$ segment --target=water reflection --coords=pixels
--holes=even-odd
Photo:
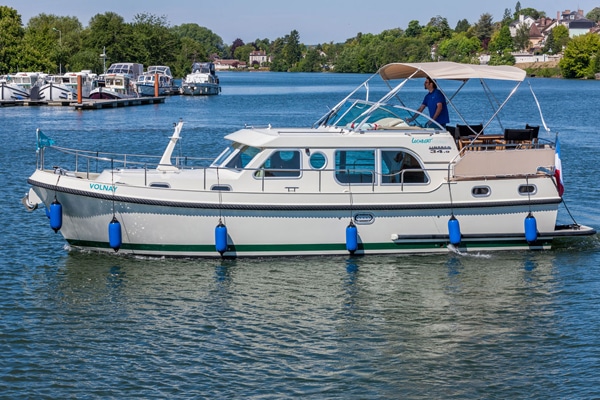
[[[532,352],[536,336],[545,335],[560,343],[561,329],[555,317],[559,281],[555,274],[558,261],[554,252],[520,253],[471,256],[452,254],[441,256],[318,257],[305,259],[173,260],[122,258],[90,254],[71,254],[59,268],[45,267],[36,295],[50,301],[44,314],[55,322],[42,330],[52,336],[43,346],[62,348],[61,342],[86,343],[85,358],[100,360],[88,373],[100,376],[110,367],[102,353],[125,354],[133,364],[155,371],[176,371],[181,384],[194,385],[199,374],[215,394],[236,395],[222,382],[234,380],[243,372],[249,381],[264,382],[288,395],[299,395],[284,381],[313,381],[317,386],[340,385],[340,376],[346,377],[348,395],[365,395],[356,388],[377,387],[376,395],[391,396],[401,390],[414,394],[425,391],[436,397],[461,388],[485,398],[489,387],[483,384],[492,367],[499,382],[529,375],[543,376],[548,362],[543,352]],[[141,376],[135,375],[131,384],[142,386]],[[250,393],[260,395],[257,385]],[[532,358],[524,364],[522,354]],[[420,382],[418,390],[409,382]]]

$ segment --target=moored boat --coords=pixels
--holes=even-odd
[[[201,95],[216,95],[220,93],[221,89],[219,79],[216,73],[214,63],[210,62],[201,63],[195,62],[192,66],[192,72],[186,76],[182,82],[181,90],[181,94],[194,96]]]
[[[48,211],[52,228],[61,232],[72,248],[151,256],[210,257],[416,253],[483,250],[549,249],[556,237],[595,235],[595,229],[575,222],[565,225],[557,223],[559,206],[563,203],[560,157],[556,142],[540,136],[538,127],[507,128],[492,134],[501,111],[525,79],[525,72],[517,68],[478,66],[444,63],[390,64],[382,68],[309,128],[246,127],[225,137],[232,144],[208,164],[188,157],[184,167],[172,154],[184,124],[179,122],[160,160],[130,155],[103,154],[60,148],[40,135],[37,168],[27,181],[32,187],[24,202],[31,209],[41,202]],[[442,90],[444,81],[457,82],[443,92],[453,108],[468,81],[514,82],[514,88],[489,113],[479,128],[456,110],[461,123],[453,129],[445,129],[428,116],[406,106],[401,99],[408,80],[432,78]],[[54,151],[74,155],[74,162],[53,162],[45,163]],[[376,78],[382,78],[389,87],[386,93],[372,101]]]
[[[116,63],[111,65],[105,74],[100,75],[93,81],[89,99],[109,99],[114,100],[140,97],[136,90],[135,82],[139,75],[143,74],[143,65],[136,63]]]
[[[92,83],[96,76],[89,70],[85,70],[80,72],[68,72],[63,75],[49,75],[45,77],[45,83],[40,87],[39,94],[39,99],[49,101],[72,100],[77,99],[78,87],[78,77],[81,76],[81,93],[83,98],[89,98],[92,87]]]
[[[137,77],[136,85],[137,91],[140,96],[155,96],[155,90],[158,89],[158,96],[170,95],[173,88],[173,76],[169,66],[149,66],[146,72]],[[156,79],[158,76],[158,86],[156,89]]]
[[[0,100],[21,100],[30,99],[33,90],[34,97],[37,97],[37,92],[42,82],[40,73],[36,72],[18,72],[18,73],[6,75],[3,79],[0,79]]]

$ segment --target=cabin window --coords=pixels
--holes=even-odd
[[[227,168],[240,169],[245,168],[250,162],[260,151],[259,149],[252,147],[243,147],[238,150],[236,154],[227,162],[226,166]],[[230,153],[224,152],[217,160],[214,164],[219,165],[228,157]]]
[[[472,196],[475,197],[486,197],[490,196],[491,192],[491,188],[488,186],[477,186],[472,188]]]
[[[381,152],[381,169],[382,183],[385,184],[429,183],[429,178],[423,170],[422,166],[416,156],[408,152],[399,150],[386,150]]]
[[[374,150],[339,150],[335,152],[335,176],[338,182],[342,184],[371,184],[374,182],[375,168],[375,154]]]
[[[522,195],[531,195],[536,193],[537,191],[537,187],[534,185],[520,185],[518,189],[519,194]]]
[[[316,152],[312,154],[311,155],[309,160],[311,168],[316,169],[322,169],[326,166],[327,162],[326,156],[322,153],[320,152]]]
[[[261,170],[254,173],[257,177],[261,176],[264,169],[264,177],[300,177],[300,151],[296,150],[282,150],[282,151],[274,151],[261,167]]]

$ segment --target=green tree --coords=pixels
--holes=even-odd
[[[494,28],[492,19],[492,15],[488,13],[483,13],[478,21],[474,26],[473,34],[480,40],[484,49],[487,49],[489,41],[494,31]]]
[[[540,18],[545,16],[545,12],[536,10],[537,9],[531,8],[524,8],[520,10],[520,15],[528,16],[536,20]]]
[[[36,71],[41,71],[54,74],[59,74],[71,69],[70,60],[81,48],[81,37],[82,27],[79,21],[74,17],[60,17],[55,15],[42,13],[30,19],[26,28],[23,43],[24,48],[28,49],[25,54],[20,55],[21,60],[27,59],[28,69]]]
[[[593,79],[595,74],[600,71],[600,63],[597,61],[600,56],[600,36],[593,33],[587,33],[589,34],[577,36],[570,40],[565,49],[563,58],[560,60],[559,65],[563,77],[568,78],[586,78]]]
[[[234,59],[237,59],[242,61],[249,62],[249,57],[250,53],[256,50],[254,46],[251,44],[247,44],[242,46],[238,46],[235,50],[234,55]]]
[[[418,20],[411,20],[408,25],[407,29],[405,31],[405,35],[408,37],[419,37],[421,34],[423,27],[420,25]]]
[[[325,61],[325,57],[321,56],[321,51],[316,48],[312,48],[307,51],[305,56],[296,66],[292,71],[303,72],[319,72],[323,70],[323,66]]]
[[[508,25],[503,25],[501,29],[495,32],[489,42],[488,49],[490,53],[502,54],[505,50],[512,51],[514,46],[510,31]]]
[[[110,63],[125,62],[132,62],[131,57],[133,42],[132,26],[125,23],[121,16],[113,12],[107,12],[103,14],[97,14],[91,18],[88,28],[88,32],[84,37],[83,46],[87,49],[92,49],[100,56],[106,47],[107,62],[107,67]],[[102,61],[99,56],[94,71],[102,72]]]
[[[273,59],[271,67],[271,70],[278,71],[287,71],[293,68],[300,60],[302,56],[302,49],[300,44],[298,31],[292,30],[289,35],[286,35],[283,39],[275,41],[272,48]]]
[[[600,22],[600,7],[596,7],[594,8],[586,14],[586,18],[593,21]]]
[[[507,25],[511,23],[514,20],[513,15],[510,9],[509,8],[505,8],[503,16],[501,23],[503,25]]]
[[[302,57],[302,48],[300,42],[300,36],[298,30],[292,30],[289,35],[286,35],[285,40],[285,44],[282,52],[285,59],[288,65],[292,66],[298,62]]]
[[[235,39],[230,48],[230,57],[235,59],[235,52],[238,47],[241,47],[245,45],[244,41],[242,39],[238,38],[236,39]]]
[[[258,37],[254,42],[254,46],[257,50],[261,50],[267,52],[269,51],[271,42],[270,41],[270,40],[266,38],[262,39],[258,39]]]
[[[543,50],[543,52],[548,53],[558,54],[562,53],[564,48],[570,40],[569,35],[568,29],[563,25],[559,25],[550,31],[546,40]]]
[[[529,37],[530,28],[524,23],[519,26],[516,31],[515,37],[513,38],[515,47],[520,50],[524,51],[528,49],[531,45]]]
[[[201,57],[208,57],[214,53],[224,58],[229,57],[228,51],[221,37],[212,32],[209,28],[202,27],[195,23],[188,23],[170,28],[180,39],[185,37],[190,38],[202,45],[202,47],[206,50],[206,54]]]
[[[443,39],[450,38],[452,34],[452,31],[448,24],[447,19],[439,16],[432,17],[428,23],[423,29],[421,33],[422,37],[427,41],[429,45],[433,45]]]
[[[15,9],[7,6],[0,6],[0,73],[3,74],[17,72],[20,68],[18,57],[22,50],[21,45],[25,33],[20,16]]]
[[[473,37],[468,37],[466,33],[462,32],[454,35],[452,38],[442,40],[438,48],[438,54],[443,57],[444,60],[465,63],[473,63],[477,58],[477,53],[481,48],[481,44],[477,38]]]
[[[488,63],[488,65],[514,65],[516,61],[514,56],[511,54],[510,50],[505,50],[503,51],[498,53],[498,52],[491,54],[490,59]]]
[[[470,25],[467,19],[462,19],[457,22],[455,29],[454,28],[455,33],[467,32],[469,30],[470,26]]]
[[[176,59],[176,50],[179,46],[179,38],[169,29],[166,17],[143,13],[134,15],[134,20],[132,24],[132,51],[129,58],[130,62],[136,62],[144,64],[145,66],[158,65],[171,65]]]
[[[176,55],[174,64],[172,66],[172,72],[174,76],[183,77],[191,72],[190,66],[195,62],[203,62],[208,61],[207,52],[203,44],[190,37],[183,37],[179,40],[180,46]]]

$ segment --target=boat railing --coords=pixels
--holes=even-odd
[[[41,149],[38,155],[38,169],[45,169],[45,164],[44,160],[46,151],[53,150],[62,155],[55,159],[53,157],[53,168],[58,168],[57,165],[60,165],[61,170],[76,173],[85,173],[88,178],[90,173],[98,173],[107,168],[113,169],[126,168],[138,168],[148,170],[155,169],[162,165],[160,163],[161,156],[138,154],[127,154],[81,150],[67,148],[56,146],[49,146]],[[188,168],[198,168],[207,166],[212,162],[213,158],[207,158],[180,156],[174,156],[172,166],[183,169]]]
[[[341,168],[326,169],[298,168],[270,170],[265,168],[228,168],[211,166],[212,158],[173,156],[171,166],[184,169],[198,169],[204,171],[203,186],[205,191],[211,188],[207,178],[207,170],[229,170],[239,172],[250,172],[260,183],[260,191],[266,191],[278,182],[286,181],[286,187],[288,191],[294,191],[297,187],[290,185],[295,178],[299,179],[299,186],[306,188],[307,182],[317,183],[314,189],[320,192],[329,187],[332,180],[339,185],[347,187],[349,191],[358,187],[369,187],[370,192],[375,192],[380,188],[396,188],[400,191],[404,191],[409,187],[421,186],[429,183],[431,173],[438,172],[446,173],[446,169],[424,169],[420,168],[406,169],[392,173],[384,173],[367,168]],[[47,151],[51,150],[59,154],[56,158],[54,153],[52,168],[57,174],[70,175],[82,177],[89,179],[105,170],[134,169],[144,170],[144,185],[148,185],[147,172],[156,170],[161,165],[159,156],[136,154],[127,154],[79,150],[55,146],[48,146],[41,149],[38,155],[38,169],[45,170],[44,159]],[[305,180],[306,175],[318,175],[313,179]],[[424,177],[415,181],[415,174]]]
[[[467,151],[498,151],[520,149],[518,150],[533,149],[541,149],[550,147],[554,148],[554,142],[548,139],[542,138],[537,138],[534,140],[508,141],[504,139],[503,135],[493,135],[485,134],[469,140],[465,140],[462,145],[460,141],[463,139],[458,139],[459,153],[462,157]]]

